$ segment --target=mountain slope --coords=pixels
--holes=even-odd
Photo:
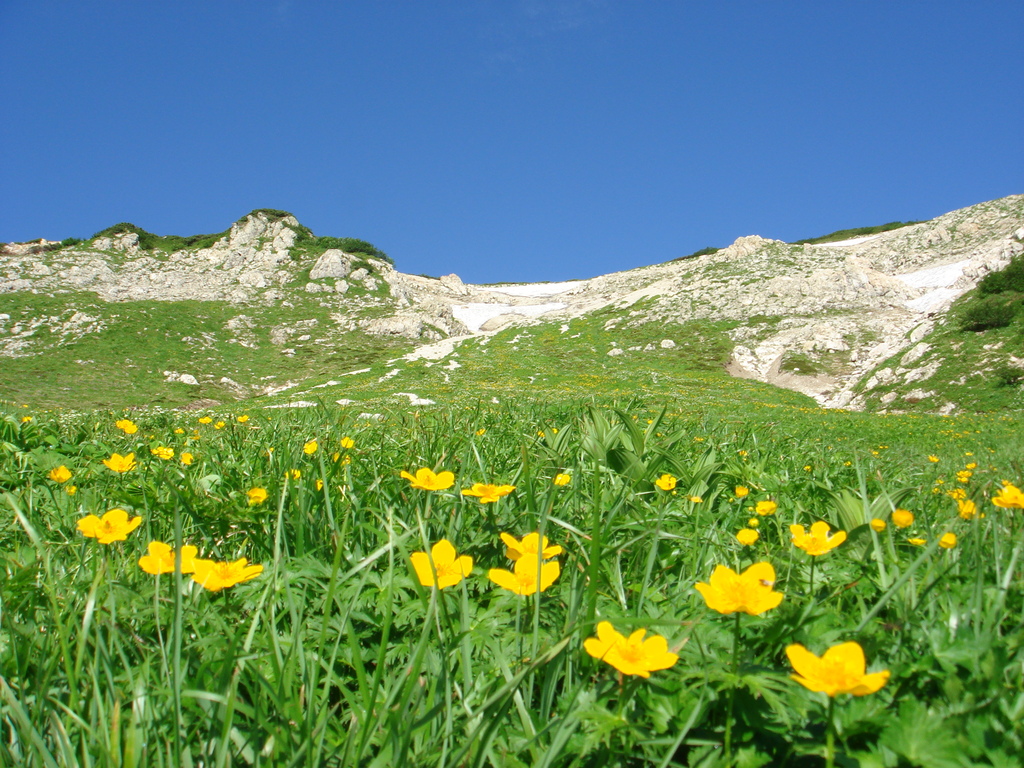
[[[946,376],[943,385],[927,383],[943,369],[934,360],[955,359],[970,372],[1024,365],[1018,339],[1010,328],[1001,346],[971,360],[966,341],[940,335],[953,302],[1024,249],[1024,196],[1017,195],[955,211],[933,220],[846,241],[794,245],[750,235],[717,252],[569,283],[510,286],[466,286],[455,274],[437,279],[402,274],[379,251],[348,252],[330,245],[363,242],[315,237],[286,211],[255,211],[218,235],[165,239],[120,226],[87,242],[10,244],[0,256],[0,398],[67,406],[172,405],[264,395],[348,399],[444,397],[454,392],[498,393],[510,388],[552,393],[707,386],[736,393],[737,402],[757,394],[756,380],[803,392],[828,407],[934,410],[1014,407],[1013,386],[989,398],[971,398],[969,380]]]

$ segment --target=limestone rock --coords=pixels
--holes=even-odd
[[[310,279],[319,280],[325,278],[346,278],[351,272],[352,257],[337,249],[331,249],[324,252],[319,258],[310,272]]]

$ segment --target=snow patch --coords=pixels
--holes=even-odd
[[[492,286],[473,286],[482,290],[502,293],[517,296],[531,297],[552,296],[574,290],[586,282],[577,280],[554,283],[517,284]]]
[[[528,305],[516,305],[481,303],[476,303],[452,306],[452,313],[454,318],[461,322],[474,333],[479,331],[481,326],[492,318],[507,314],[516,314],[528,317],[535,317],[550,312],[567,308],[566,303],[551,302],[546,304]]]

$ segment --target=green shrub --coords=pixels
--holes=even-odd
[[[1003,269],[989,274],[978,283],[978,292],[983,295],[993,295],[1008,292],[1024,293],[1024,254],[1012,258],[1009,264]]]
[[[1007,363],[997,366],[993,373],[997,387],[1013,387],[1018,385],[1024,378],[1024,371]]]
[[[78,238],[70,237],[62,240],[59,245],[62,248],[75,246],[80,244],[84,241]]]
[[[1017,300],[1008,300],[1004,297],[998,296],[987,296],[983,298],[978,298],[967,305],[960,319],[960,330],[977,332],[990,329],[1008,327],[1013,321],[1021,303]]]

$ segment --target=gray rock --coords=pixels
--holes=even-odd
[[[331,249],[324,252],[319,258],[310,272],[310,279],[315,280],[326,278],[346,278],[351,272],[352,257],[337,249]]]

